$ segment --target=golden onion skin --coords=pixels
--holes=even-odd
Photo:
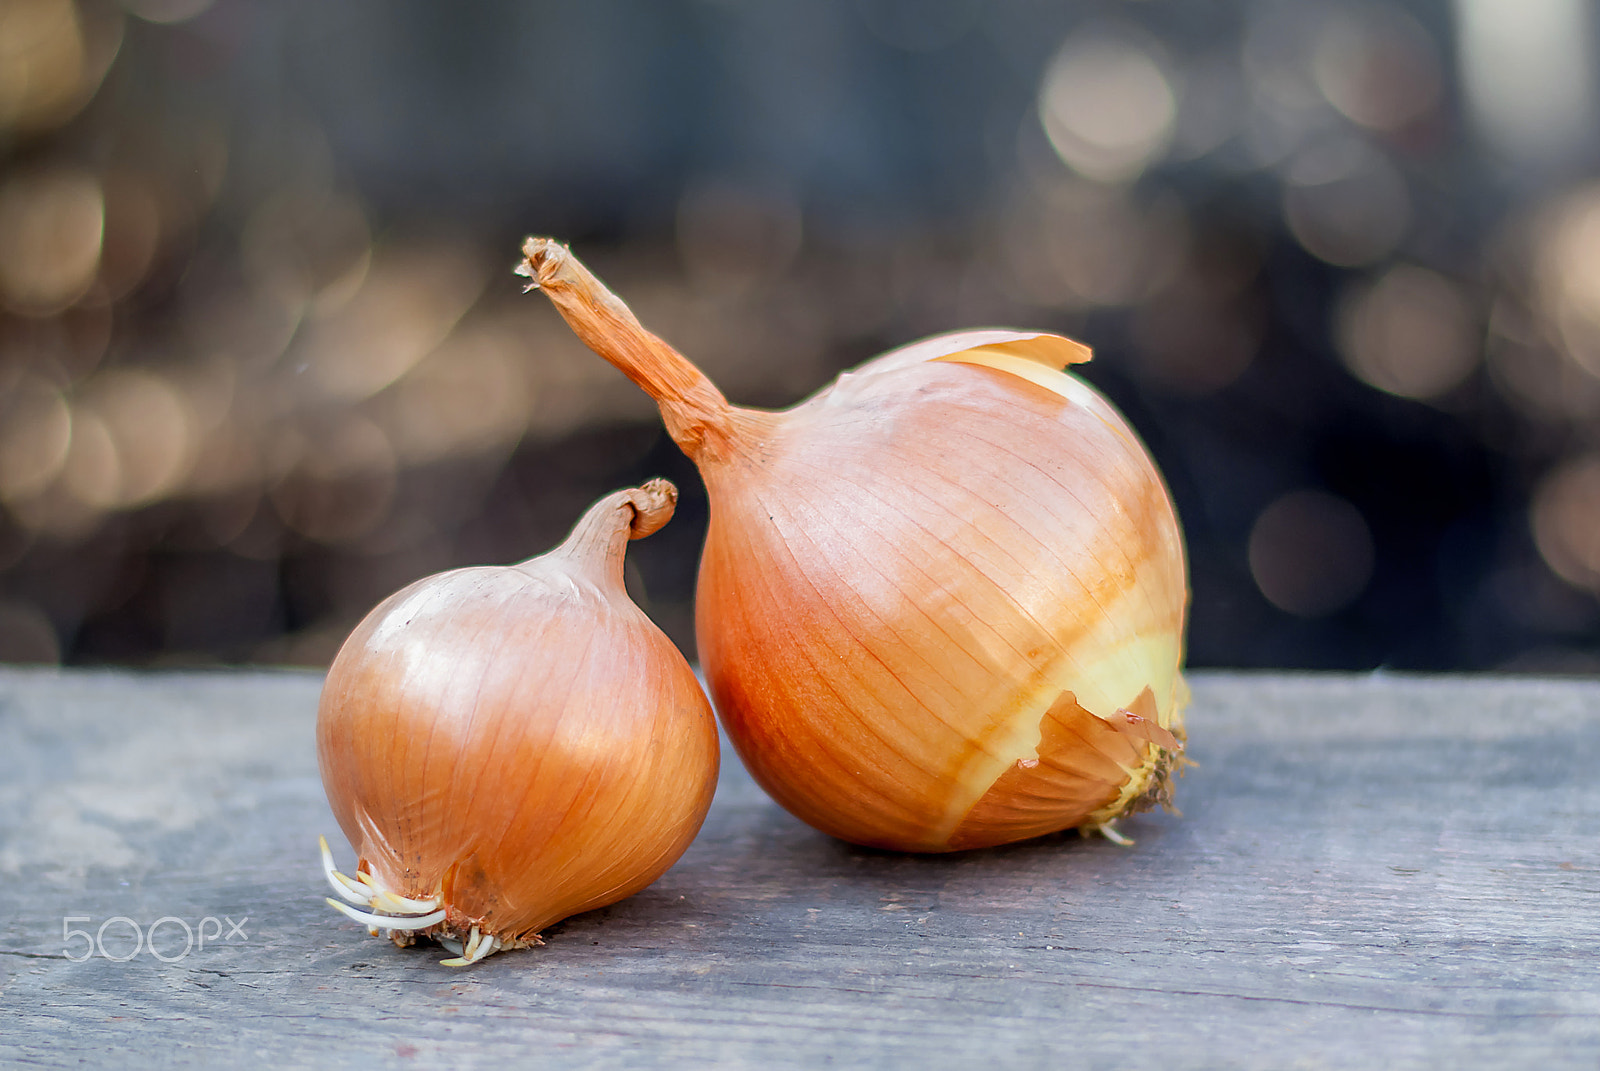
[[[1115,817],[1168,799],[1181,745],[1187,572],[1181,532],[1169,493],[1145,447],[1110,404],[1063,368],[1089,357],[1082,344],[1041,332],[978,330],[926,339],[871,361],[794,409],[771,414],[732,407],[698,369],[644,327],[566,249],[548,239],[528,239],[520,272],[547,295],[581,338],[657,400],[669,433],[700,468],[711,498],[711,523],[701,567],[696,614],[700,658],[723,724],[751,773],[780,804],[820,830],[859,844],[934,853],[1006,843],[1072,827],[1105,830]]]
[[[692,670],[668,638],[627,598],[621,573],[625,538],[583,540],[583,523],[561,549],[517,566],[458,569],[419,581],[383,601],[352,633],[330,668],[319,710],[317,737],[322,778],[337,821],[361,860],[359,867],[392,894],[441,902],[449,917],[443,929],[461,936],[474,927],[515,946],[561,918],[619,901],[657,880],[688,847],[710,806],[718,769],[718,742],[712,711]]]
[[[784,807],[818,829],[859,844],[918,852],[990,846],[1101,820],[1135,777],[1149,781],[1160,756],[1149,735],[1129,730],[1120,710],[1181,732],[1179,672],[1187,588],[1182,541],[1172,503],[1144,448],[1114,409],[1075,379],[1055,391],[996,368],[963,363],[955,356],[866,367],[766,426],[759,448],[701,461],[713,506],[697,596],[697,635],[703,668],[728,734],[753,776]]]

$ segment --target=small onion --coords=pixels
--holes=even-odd
[[[677,489],[663,479],[600,499],[556,550],[514,566],[461,568],[422,579],[387,598],[357,626],[330,668],[320,703],[317,734],[321,775],[336,819],[360,858],[354,878],[338,873],[323,842],[324,870],[341,899],[330,904],[404,945],[425,933],[458,952],[454,966],[474,961],[497,950],[540,943],[538,931],[570,915],[616,902],[648,886],[675,862],[699,830],[713,795],[719,763],[715,721],[700,684],[682,655],[625,593],[622,568],[627,541],[657,531],[673,514]]]
[[[547,295],[579,336],[656,399],[669,433],[697,465],[708,488],[712,517],[701,564],[696,613],[699,654],[724,727],[753,775],[780,804],[821,831],[866,846],[934,852],[1000,844],[1074,827],[1122,839],[1108,824],[1120,815],[1170,800],[1187,694],[1181,674],[1188,572],[1171,497],[1145,448],[1112,406],[1063,367],[1090,357],[1080,343],[1041,332],[982,330],[939,336],[885,354],[786,412],[734,408],[697,368],[650,332],[561,245],[530,237],[518,270]]]

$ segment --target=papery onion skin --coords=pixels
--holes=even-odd
[[[816,828],[858,844],[927,853],[990,846],[1075,827],[1102,828],[1117,816],[1170,798],[1187,694],[1180,672],[1188,591],[1183,541],[1171,498],[1147,450],[1113,407],[1063,367],[1089,356],[1081,344],[1045,333],[990,330],[941,335],[886,354],[790,410],[769,414],[733,408],[664,343],[647,333],[559,245],[530,238],[524,267],[586,341],[656,397],[672,435],[700,467],[713,505],[696,601],[698,650],[717,709],[745,765],[775,800]]]
[[[561,548],[515,566],[459,569],[418,581],[385,600],[351,634],[329,671],[319,710],[318,747],[322,776],[336,819],[360,858],[360,868],[393,894],[441,901],[448,917],[436,932],[463,938],[473,927],[514,947],[561,918],[619,901],[655,881],[688,847],[709,808],[718,772],[718,745],[714,719],[698,680],[672,642],[626,596],[621,569],[626,541],[664,524],[676,492],[665,480],[597,502]]]

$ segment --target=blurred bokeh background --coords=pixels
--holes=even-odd
[[[692,578],[705,520],[704,492],[641,393],[585,350],[511,272],[524,233],[558,235],[737,402],[782,407],[882,349],[953,326],[1008,325],[1061,330],[1096,347],[1082,373],[1121,406],[1164,466],[1189,537],[1193,575],[1192,665],[1600,672],[1600,165],[1596,14],[1587,0],[585,0],[447,4],[407,0],[0,0],[0,660],[86,664],[325,663],[365,610],[410,579],[458,564],[512,561],[552,546],[593,497],[659,473],[684,488],[679,520],[632,550],[632,581],[650,612],[692,656]]]

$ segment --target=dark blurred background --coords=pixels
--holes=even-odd
[[[703,490],[641,393],[583,348],[511,272],[524,233],[558,235],[738,403],[783,407],[880,350],[953,326],[1008,325],[1061,330],[1096,347],[1085,374],[1124,410],[1164,466],[1189,538],[1193,576],[1191,665],[1600,672],[1600,201],[1595,14],[1586,0],[1239,0],[584,0],[448,4],[402,0],[0,0],[0,660],[84,664],[325,663],[363,612],[406,581],[459,564],[509,561],[548,549],[595,496],[664,473],[684,488],[679,521],[632,548],[632,580],[648,610],[692,656],[692,575],[706,517]]]

